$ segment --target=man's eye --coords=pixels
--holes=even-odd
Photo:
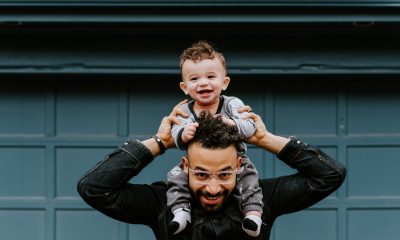
[[[225,180],[229,179],[232,175],[232,173],[230,172],[222,172],[218,174],[219,179],[224,180]]]
[[[209,178],[210,175],[208,173],[202,172],[197,172],[193,175],[195,175],[195,177],[201,180],[205,180]]]

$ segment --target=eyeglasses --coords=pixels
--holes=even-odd
[[[202,170],[198,170],[190,168],[189,167],[189,171],[193,177],[194,183],[201,184],[208,184],[213,176],[214,177],[215,177],[219,184],[231,184],[233,181],[235,177],[238,170],[228,170],[224,171],[212,172]]]

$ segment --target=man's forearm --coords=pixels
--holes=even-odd
[[[346,170],[342,164],[328,156],[317,147],[306,144],[299,139],[291,138],[290,140],[277,155],[278,158],[291,167],[299,172],[288,176],[279,177],[274,186],[275,190],[268,205],[272,210],[272,216],[278,216],[285,214],[290,213],[304,209],[314,204],[323,199],[340,187],[345,178]],[[269,189],[272,186],[268,185]]]
[[[306,176],[307,181],[310,189],[323,192],[331,192],[341,185],[346,175],[346,168],[339,162],[333,159],[315,146],[309,145],[296,138],[291,138],[290,140],[279,153],[277,157],[293,168],[297,169],[301,175]]]
[[[163,188],[151,185],[137,184],[132,184],[128,182],[131,178],[135,176],[149,163],[154,159],[153,155],[157,155],[159,151],[157,144],[154,139],[149,139],[142,142],[136,140],[128,141],[123,144],[113,152],[108,155],[79,180],[78,185],[78,191],[82,198],[88,204],[97,210],[115,219],[130,223],[140,223],[148,225],[155,222],[160,213],[160,208],[154,207],[159,205],[160,199],[165,194]]]
[[[278,154],[285,146],[290,140],[291,139],[279,136],[269,133],[267,133],[259,142],[257,145],[265,150],[266,150],[274,154]]]
[[[122,144],[118,149],[106,156],[104,160],[100,162],[85,174],[78,182],[78,190],[82,197],[84,199],[88,202],[93,202],[96,198],[100,198],[104,197],[124,183],[129,181],[134,176],[138,174],[147,164],[151,162],[160,151],[158,145],[154,139],[148,139],[141,143],[138,141],[128,141]]]

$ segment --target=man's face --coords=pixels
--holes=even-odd
[[[229,178],[223,179],[215,175],[211,174],[212,176],[204,181],[196,177],[193,173],[193,171],[205,171],[211,173],[215,173],[223,171],[230,172],[240,169],[241,158],[237,156],[236,147],[232,145],[224,149],[220,148],[216,149],[211,149],[203,148],[201,144],[195,141],[194,143],[190,144],[187,152],[188,158],[183,157],[183,162],[186,174],[188,175],[189,186],[192,192],[194,197],[203,208],[208,211],[215,211],[220,209],[224,202],[230,195],[236,184],[236,171]],[[219,175],[224,177],[227,175]]]

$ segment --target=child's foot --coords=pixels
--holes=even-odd
[[[174,214],[174,218],[173,219],[169,225],[169,230],[171,233],[172,231],[174,235],[177,234],[185,229],[187,225],[188,225],[191,223],[191,219],[190,210],[186,208],[178,208],[180,209],[176,209],[173,213]]]
[[[260,234],[261,227],[262,221],[260,217],[253,215],[249,215],[245,217],[242,223],[242,227],[243,229],[249,236],[256,237]]]

